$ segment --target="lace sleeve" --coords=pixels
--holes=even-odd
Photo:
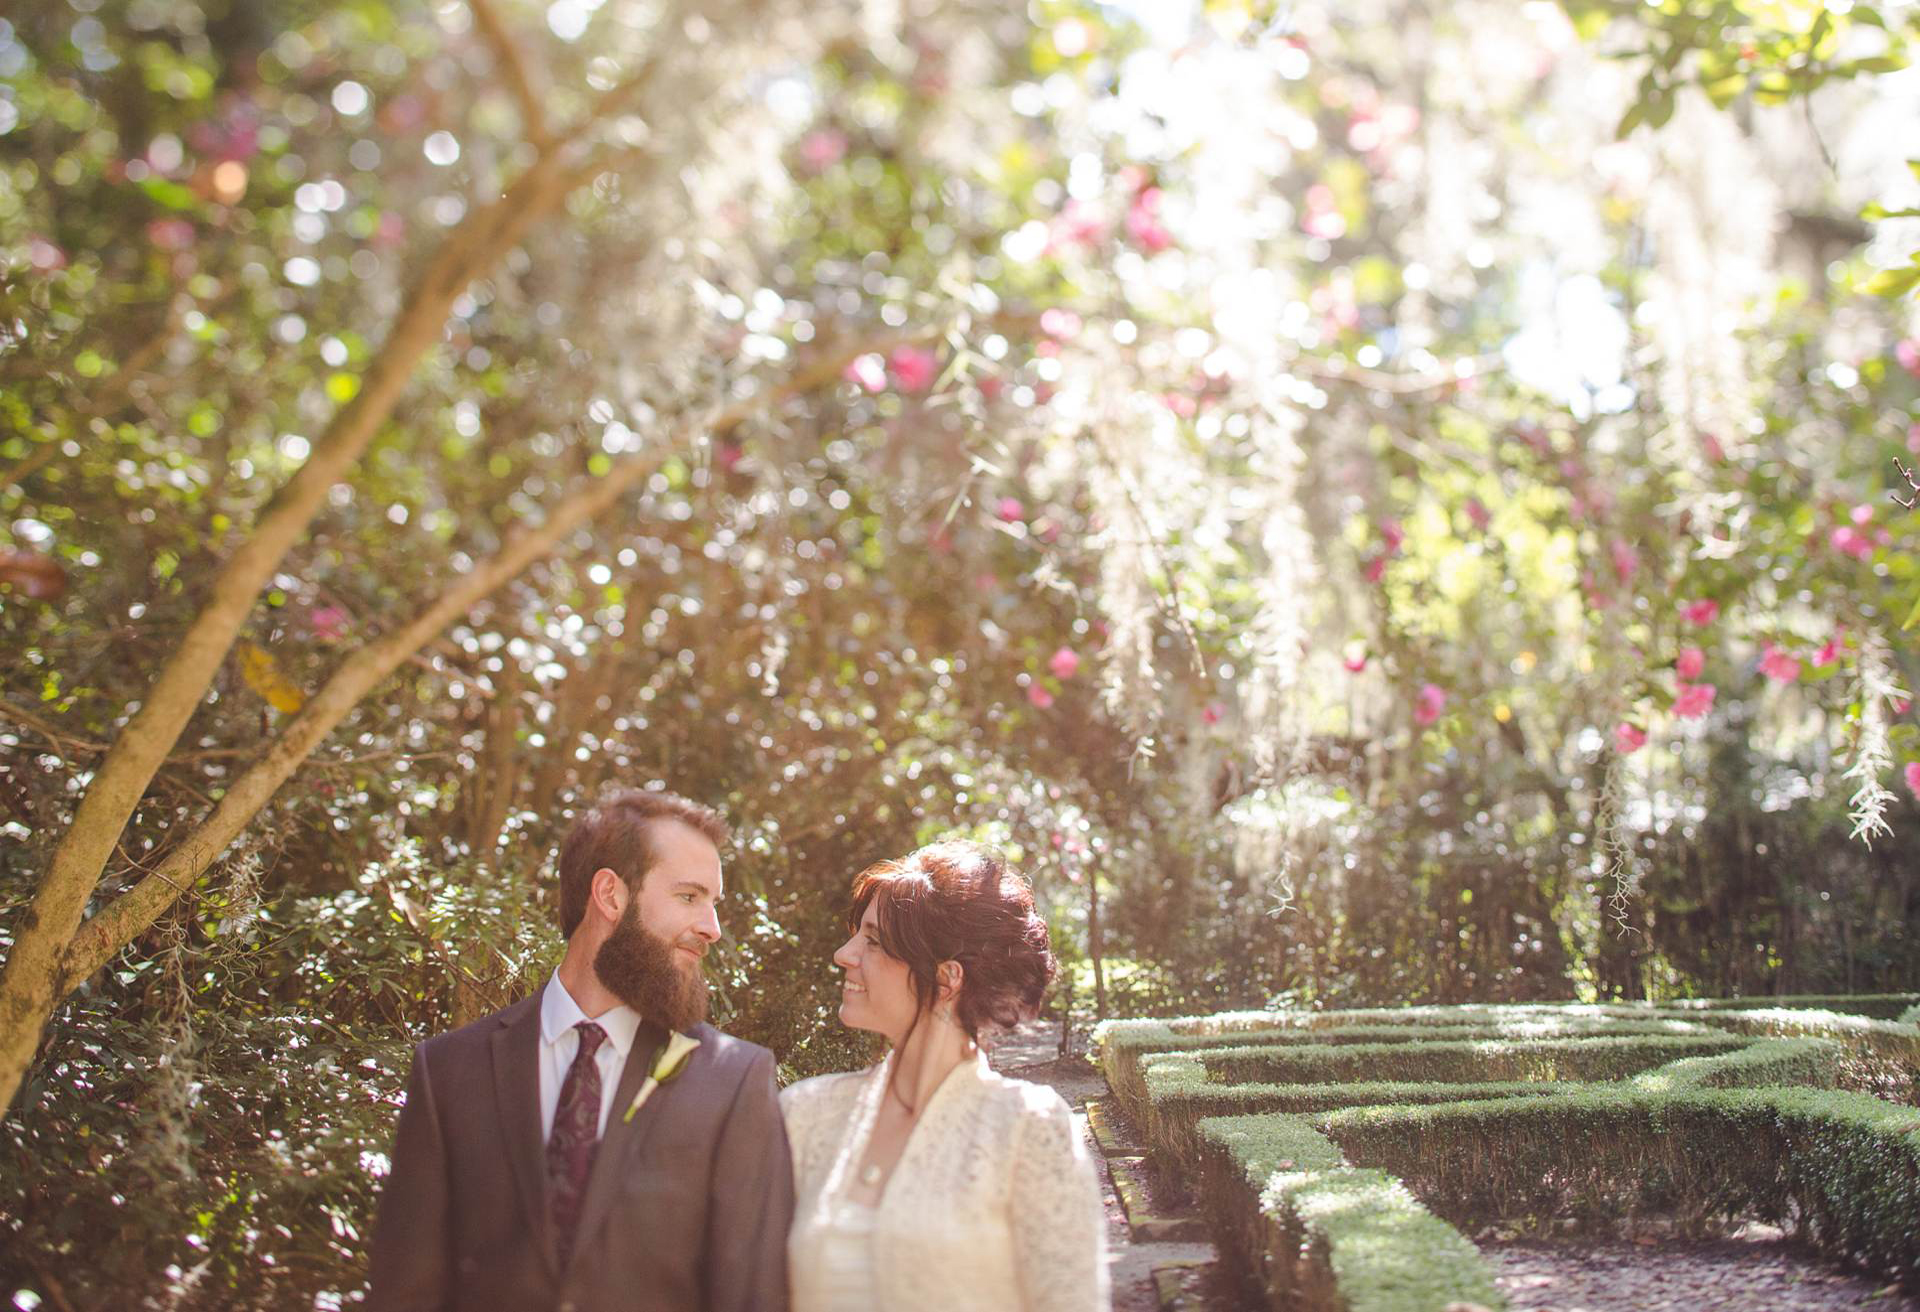
[[[1055,1312],[1106,1312],[1110,1304],[1105,1217],[1096,1170],[1068,1105],[1052,1089],[1036,1089],[1043,1096],[1030,1099],[1016,1139],[1012,1177],[1011,1213],[1015,1271],[1026,1309]]]

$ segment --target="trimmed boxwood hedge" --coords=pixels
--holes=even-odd
[[[1280,1115],[1210,1118],[1200,1123],[1206,1208],[1213,1232],[1230,1264],[1278,1312],[1435,1312],[1457,1301],[1492,1308],[1505,1307],[1487,1263],[1469,1241],[1431,1213],[1389,1174],[1347,1166],[1338,1149],[1302,1117]]]
[[[1827,1252],[1911,1284],[1920,1284],[1920,1110],[1859,1094],[1816,1089],[1776,1088],[1655,1092],[1614,1085],[1546,1098],[1338,1110],[1312,1118],[1353,1162],[1393,1172],[1441,1215],[1457,1220],[1565,1215],[1612,1218],[1644,1211],[1680,1211],[1700,1217],[1752,1215],[1791,1226]]]
[[[1438,1217],[1606,1216],[1661,1209],[1688,1217],[1745,1214],[1792,1222],[1827,1250],[1920,1285],[1920,1112],[1833,1089],[1834,1084],[1911,1097],[1920,1076],[1920,997],[1817,998],[1820,1009],[1792,1010],[1776,999],[1705,999],[1671,1006],[1550,1004],[1362,1009],[1321,1013],[1256,1012],[1106,1024],[1097,1033],[1099,1055],[1118,1103],[1144,1132],[1147,1149],[1175,1181],[1204,1180],[1199,1192],[1224,1253],[1280,1307],[1432,1312],[1453,1301],[1499,1305],[1486,1269],[1467,1242]],[[1432,1204],[1430,1213],[1395,1175]]]
[[[1609,1036],[1531,1041],[1440,1042],[1411,1044],[1367,1044],[1325,1048],[1300,1048],[1270,1045],[1196,1050],[1192,1055],[1206,1067],[1211,1083],[1345,1083],[1371,1079],[1414,1083],[1437,1082],[1492,1082],[1518,1080],[1617,1080],[1683,1057],[1712,1055],[1746,1046],[1748,1041],[1737,1036],[1710,1033],[1690,1036]]]

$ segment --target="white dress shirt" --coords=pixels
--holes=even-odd
[[[601,1080],[600,1135],[604,1136],[617,1091],[617,1085],[641,1023],[639,1013],[622,1003],[596,1017],[586,1016],[555,973],[544,989],[541,1002],[541,1060],[539,1066],[539,1093],[543,1144],[551,1135],[562,1085],[579,1049],[579,1036],[573,1026],[590,1019],[605,1031],[608,1038],[601,1043],[594,1056]]]

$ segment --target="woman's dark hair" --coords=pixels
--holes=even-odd
[[[869,905],[874,905],[881,949],[906,964],[916,999],[925,1011],[937,998],[937,969],[945,960],[959,963],[964,973],[954,1004],[954,1020],[977,1042],[983,1031],[1005,1030],[1036,1015],[1056,968],[1046,924],[1036,913],[1030,883],[995,849],[975,842],[952,840],[925,846],[902,859],[881,861],[860,873],[854,881],[848,916],[849,933],[857,932]]]
[[[558,921],[563,937],[570,937],[584,917],[593,874],[602,867],[614,870],[636,894],[658,857],[650,832],[655,823],[675,820],[703,835],[718,848],[726,842],[729,831],[714,810],[664,790],[624,787],[610,791],[575,821],[562,842],[559,863]]]

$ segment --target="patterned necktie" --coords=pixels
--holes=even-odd
[[[588,1020],[573,1026],[579,1037],[579,1047],[562,1084],[552,1130],[546,1149],[552,1219],[561,1267],[569,1263],[588,1179],[598,1143],[603,1081],[594,1055],[607,1036],[603,1028]]]

